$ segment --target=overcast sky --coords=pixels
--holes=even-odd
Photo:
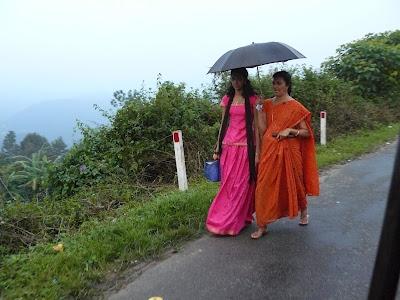
[[[322,61],[335,53],[335,49],[340,45],[362,37],[366,34],[400,29],[400,0],[354,0],[322,1],[311,0],[261,1],[205,0],[200,1],[148,0],[144,1],[109,0],[0,0],[0,109],[20,109],[30,104],[46,100],[69,99],[97,101],[110,99],[114,90],[139,88],[143,81],[146,87],[154,86],[158,72],[163,75],[163,79],[186,83],[190,86],[197,87],[211,80],[211,75],[205,75],[216,59],[228,50],[254,42],[280,41],[289,44],[309,58],[297,61],[318,67]]]

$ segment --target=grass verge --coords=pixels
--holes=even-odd
[[[400,129],[400,123],[389,125],[383,125],[373,130],[361,130],[346,136],[339,137],[330,142],[325,146],[317,146],[317,159],[319,168],[324,168],[334,164],[342,162],[356,157],[362,154],[373,151],[386,142],[393,140],[399,133]]]
[[[90,297],[90,285],[99,280],[108,271],[118,265],[127,265],[132,261],[157,256],[167,248],[174,247],[188,237],[192,237],[203,231],[204,216],[217,189],[218,185],[203,182],[198,184],[185,193],[173,192],[164,195],[160,195],[151,201],[140,204],[136,207],[128,209],[117,219],[105,221],[98,221],[86,222],[76,234],[64,237],[61,242],[64,246],[64,252],[55,252],[52,248],[55,244],[44,244],[36,246],[29,252],[6,257],[2,262],[0,276],[0,288],[4,299],[35,299],[39,298],[48,299],[58,299],[66,297],[81,298]]]
[[[156,196],[152,201],[144,202],[124,210],[117,219],[95,220],[85,222],[77,233],[64,236],[61,240],[64,246],[64,252],[55,252],[52,248],[54,244],[45,243],[34,247],[28,252],[4,257],[0,263],[0,298],[9,299],[33,299],[42,298],[46,299],[75,298],[85,298],[91,296],[93,283],[101,281],[105,274],[113,269],[126,267],[133,261],[138,261],[158,256],[167,249],[178,245],[183,241],[203,232],[204,217],[211,202],[218,188],[217,184],[201,182],[192,186],[188,192],[170,192],[166,194]],[[326,146],[317,148],[319,166],[323,167],[349,159],[366,152],[370,152],[386,141],[391,140],[399,133],[400,124],[395,124],[390,127],[382,126],[374,130],[358,132],[354,135],[337,138]]]

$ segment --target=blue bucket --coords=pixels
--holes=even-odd
[[[220,181],[220,167],[219,160],[211,160],[209,161],[205,161],[204,168],[204,175],[206,178],[207,179],[211,181],[216,182]]]

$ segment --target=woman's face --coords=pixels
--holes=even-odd
[[[275,96],[277,97],[281,97],[286,95],[288,92],[288,87],[286,83],[283,78],[279,78],[273,79],[272,84]]]
[[[236,74],[232,74],[230,79],[232,84],[232,87],[236,90],[241,90],[243,87],[245,82],[245,78],[243,76]]]

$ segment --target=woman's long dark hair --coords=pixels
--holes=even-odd
[[[246,126],[247,144],[247,148],[249,163],[250,178],[249,179],[250,182],[256,182],[255,155],[254,135],[253,128],[253,113],[251,109],[250,101],[250,97],[256,94],[248,78],[248,71],[244,68],[232,70],[231,74],[236,74],[244,77],[245,82],[242,91],[242,95],[245,100],[245,112]],[[233,87],[231,82],[226,94],[229,98],[228,104],[225,109],[225,113],[222,121],[221,130],[219,138],[218,145],[219,154],[223,153],[222,152],[222,142],[226,133],[228,125],[229,116],[230,108],[232,104],[235,93],[235,89]]]

